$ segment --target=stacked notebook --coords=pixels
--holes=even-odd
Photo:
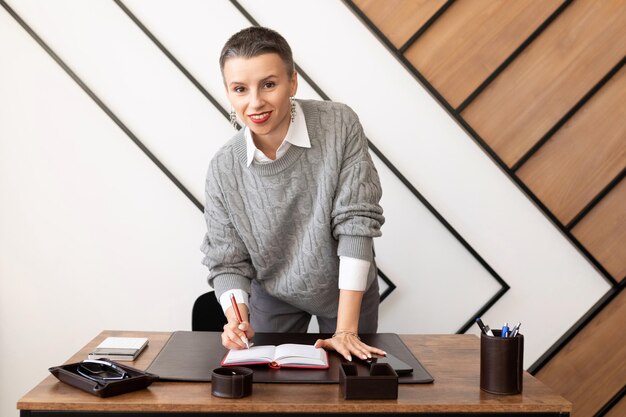
[[[97,346],[95,350],[88,355],[88,359],[107,359],[115,361],[134,361],[141,352],[145,349],[148,344],[148,338],[120,337],[107,337],[104,341]]]

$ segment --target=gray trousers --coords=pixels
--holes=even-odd
[[[305,333],[308,328],[312,315],[268,294],[257,281],[253,280],[249,303],[250,311],[250,322],[253,328],[257,332],[292,332]],[[376,333],[378,322],[379,292],[378,280],[376,279],[366,291],[362,300],[358,331],[360,333]],[[336,329],[337,317],[331,318],[317,316],[320,333],[334,333]]]

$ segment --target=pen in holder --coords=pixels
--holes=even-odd
[[[492,329],[494,336],[488,336],[481,332],[480,367],[480,388],[487,392],[495,394],[518,394],[522,392],[524,337],[520,334],[514,337],[500,337],[501,330]]]

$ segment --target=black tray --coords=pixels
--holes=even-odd
[[[375,399],[397,399],[398,395],[398,375],[388,363],[372,363],[368,372],[360,372],[356,364],[352,362],[341,363],[339,378],[339,383],[345,400],[360,399],[372,400]]]
[[[109,397],[146,388],[153,382],[160,378],[156,375],[130,367],[114,361],[107,361],[127,371],[131,378],[106,382],[97,382],[83,376],[77,372],[77,368],[80,363],[75,363],[52,367],[48,369],[53,375],[61,381],[91,394],[102,397]]]

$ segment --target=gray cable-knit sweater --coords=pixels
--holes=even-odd
[[[381,235],[380,227],[385,222],[379,202],[382,192],[377,172],[369,155],[367,142],[356,114],[347,105],[322,101],[300,100],[311,142],[311,148],[291,146],[283,157],[269,164],[253,163],[246,168],[246,143],[242,128],[214,157],[208,169],[205,194],[206,199],[205,216],[207,231],[201,248],[205,255],[203,262],[210,270],[208,280],[215,290],[218,300],[222,293],[230,289],[240,288],[250,293],[251,279],[257,279],[269,294],[312,314],[336,318],[339,297],[338,283],[339,255],[372,261],[367,287],[376,279],[376,269],[373,259],[373,238]]]

